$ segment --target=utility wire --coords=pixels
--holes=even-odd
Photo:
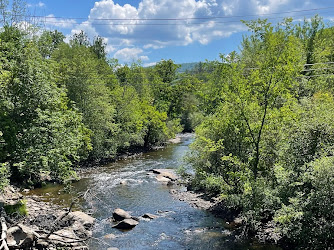
[[[257,14],[242,15],[228,16],[215,16],[209,17],[211,16],[203,17],[195,17],[173,18],[90,18],[90,20],[97,21],[151,21],[176,21],[183,20],[181,21],[188,20],[204,20],[223,19],[240,18],[249,17],[268,16],[282,14],[299,13],[303,12],[318,11],[323,10],[334,9],[334,6],[330,6],[321,8],[305,9],[292,11],[278,12],[271,13]],[[85,20],[88,18],[84,17],[65,17],[57,16],[59,17],[50,16],[28,15],[18,15],[18,16],[30,18],[39,18],[52,19],[59,18],[57,19],[78,20]]]
[[[240,20],[223,21],[205,20],[202,22],[190,22],[180,23],[182,22],[176,23],[151,23],[147,22],[137,23],[139,22],[138,21],[142,21],[144,20],[130,20],[133,21],[137,21],[137,22],[131,23],[118,23],[112,22],[116,20],[107,20],[110,22],[96,22],[96,19],[95,22],[91,22],[90,23],[91,25],[98,26],[194,26],[198,25],[217,24],[239,23],[240,23]],[[40,19],[39,21],[43,23],[52,25],[69,23],[67,24],[72,25],[80,25],[80,23],[76,22],[71,22],[71,19],[66,19],[54,21],[50,20],[46,20]],[[282,19],[286,17],[284,16],[281,16],[277,17],[268,17],[269,20]],[[297,17],[304,16],[305,18],[305,15],[295,15],[293,16],[288,16],[291,17]],[[313,15],[313,13],[309,13],[308,15]],[[87,20],[91,21],[92,19]],[[55,19],[57,18],[52,18]]]

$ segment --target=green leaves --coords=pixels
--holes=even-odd
[[[334,138],[333,134],[334,104],[330,76],[324,82],[322,78],[306,79],[301,76],[314,74],[302,72],[317,71],[318,63],[313,65],[314,59],[321,58],[327,59],[332,50],[323,42],[330,38],[331,30],[322,30],[320,21],[317,17],[304,27],[294,26],[289,19],[274,27],[265,20],[246,22],[252,34],[243,40],[240,55],[233,53],[227,56],[221,55],[222,62],[217,63],[208,84],[212,89],[204,89],[201,97],[207,108],[213,114],[207,117],[196,130],[196,137],[189,160],[197,172],[193,182],[198,187],[221,193],[225,204],[231,208],[242,210],[241,214],[248,229],[262,238],[267,234],[269,228],[277,233],[269,236],[269,240],[276,240],[283,237],[298,246],[304,247],[329,248],[333,247],[332,235],[334,218],[332,212],[334,179],[331,173]],[[308,67],[304,67],[305,62],[312,62],[312,70]],[[309,50],[320,52],[311,56]],[[313,47],[318,43],[321,48]]]
[[[42,175],[47,175],[56,180],[64,181],[73,175],[71,168],[72,164],[80,159],[80,155],[90,149],[89,131],[83,125],[81,115],[77,111],[68,109],[68,101],[64,89],[58,87],[55,83],[53,63],[42,58],[35,43],[25,39],[23,34],[14,27],[8,27],[0,35],[3,40],[2,45],[3,70],[1,76],[1,86],[0,119],[1,130],[3,134],[1,141],[2,152],[0,161],[9,163],[12,178],[19,181],[23,180],[30,185],[42,181]],[[3,176],[8,175],[3,170]],[[8,163],[7,167],[1,169],[8,169]]]

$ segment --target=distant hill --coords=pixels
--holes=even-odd
[[[180,65],[180,68],[177,69],[177,72],[181,73],[185,73],[184,72],[193,70],[195,67],[195,66],[199,64],[199,62],[193,62],[191,63],[187,63],[177,64]]]

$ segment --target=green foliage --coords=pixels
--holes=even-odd
[[[200,96],[201,104],[207,107],[205,111],[208,115],[196,130],[196,137],[188,160],[197,171],[192,183],[198,188],[202,188],[211,193],[219,193],[227,207],[241,211],[246,231],[251,232],[261,238],[274,241],[281,239],[298,247],[324,249],[333,247],[333,202],[334,178],[333,174],[334,136],[333,124],[334,114],[334,105],[331,78],[300,78],[304,75],[312,75],[317,73],[304,73],[317,70],[317,64],[304,68],[304,63],[324,62],[331,58],[332,50],[325,42],[331,40],[332,29],[324,29],[320,19],[316,16],[310,23],[306,22],[304,26],[293,26],[291,20],[287,20],[275,27],[263,20],[259,20],[246,23],[252,32],[250,36],[244,38],[240,54],[232,53],[227,56],[221,56],[222,63],[215,62],[212,76],[207,78],[214,91],[204,87]]]
[[[115,109],[111,102],[110,90],[107,86],[105,78],[109,81],[110,77],[106,74],[98,74],[102,68],[101,64],[103,65],[97,57],[89,48],[78,44],[85,43],[75,40],[72,48],[66,44],[62,44],[57,51],[53,53],[52,59],[56,61],[59,82],[66,86],[68,98],[73,102],[73,106],[77,108],[83,114],[83,122],[92,132],[92,144],[94,149],[91,153],[91,157],[96,158],[106,158],[115,155],[115,148],[111,138],[116,128],[114,122]],[[77,39],[84,39],[79,34]]]
[[[28,215],[28,211],[26,205],[26,201],[24,200],[20,200],[17,204],[13,205],[9,205],[5,206],[4,207],[5,212],[9,215],[13,215],[26,216]]]
[[[1,39],[2,63],[1,86],[0,93],[1,97],[0,126],[3,133],[1,163],[9,162],[13,180],[23,180],[29,184],[41,181],[41,175],[48,173],[55,179],[63,181],[73,175],[71,165],[80,159],[80,154],[86,151],[90,146],[89,132],[82,123],[81,115],[67,107],[68,101],[65,91],[55,84],[54,71],[54,64],[42,58],[35,43],[26,39],[24,34],[14,27],[6,27],[0,35]]]
[[[0,192],[7,184],[8,186],[9,180],[8,181],[9,176],[9,165],[6,161],[5,163],[0,163]]]

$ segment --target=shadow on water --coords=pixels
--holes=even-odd
[[[169,192],[170,188],[180,188],[175,186],[171,187],[157,182],[154,175],[150,174],[147,170],[155,168],[170,168],[177,169],[182,163],[182,158],[189,149],[189,145],[193,140],[192,135],[183,135],[179,144],[174,144],[158,150],[143,154],[133,159],[125,159],[99,168],[89,169],[83,173],[83,178],[78,182],[73,184],[70,194],[62,192],[64,187],[60,185],[52,185],[39,189],[32,190],[30,194],[35,194],[40,196],[43,201],[50,201],[64,207],[68,207],[72,199],[89,190],[92,195],[85,201],[79,202],[84,211],[89,212],[97,219],[93,234],[94,240],[90,244],[90,249],[106,249],[110,247],[116,247],[120,249],[274,249],[280,248],[252,244],[248,242],[235,242],[233,232],[223,229],[224,221],[203,210],[197,209],[184,202],[174,199]],[[140,220],[140,224],[130,231],[124,232],[113,228],[110,219],[113,210],[118,207],[130,212],[134,216],[138,217],[146,213],[157,214],[159,218],[149,221]],[[117,237],[109,240],[104,236],[112,233]]]

